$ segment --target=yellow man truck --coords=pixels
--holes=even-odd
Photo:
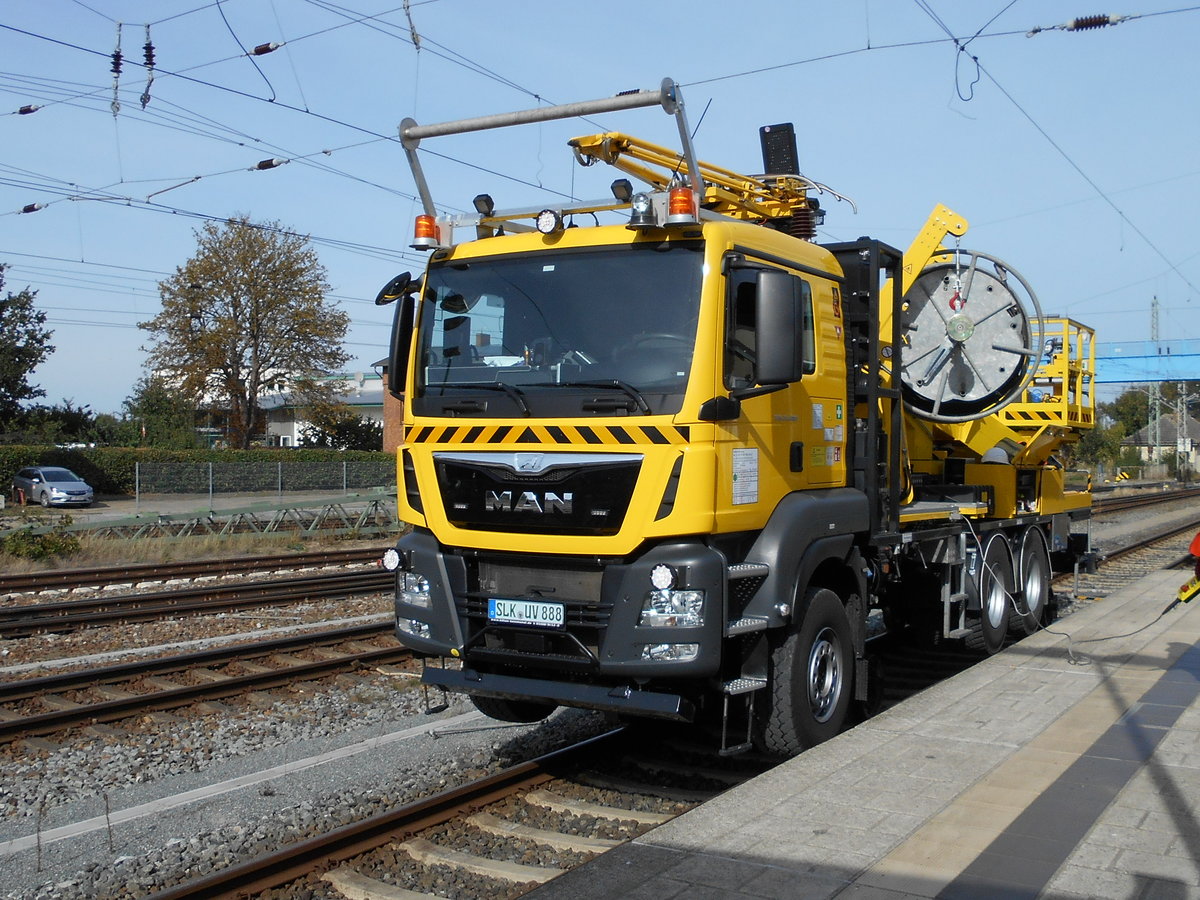
[[[604,710],[621,716],[720,721],[723,752],[753,746],[789,755],[835,735],[876,686],[867,640],[877,623],[933,639],[960,639],[989,653],[1052,616],[1051,572],[1087,557],[1090,494],[1071,488],[1057,452],[1092,424],[1093,333],[1075,321],[1045,317],[1026,282],[1002,261],[957,247],[967,222],[939,205],[905,254],[875,239],[818,244],[822,195],[845,199],[799,173],[791,126],[762,128],[764,175],[746,176],[696,159],[678,86],[666,79],[658,90],[424,127],[406,118],[399,130],[422,201],[412,246],[430,251],[425,273],[394,278],[376,302],[397,301],[387,373],[389,389],[405,401],[403,442],[398,454],[400,516],[413,526],[384,560],[395,572],[398,639],[427,660],[424,683],[469,695],[480,710],[503,721],[536,721],[561,705]],[[434,136],[655,105],[677,118],[679,153],[614,131],[569,141],[580,164],[603,162],[621,170],[607,199],[505,211],[481,193],[471,214],[439,215],[421,167],[418,145]]]

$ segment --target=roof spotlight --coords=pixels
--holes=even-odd
[[[631,213],[628,225],[629,228],[643,228],[656,227],[658,223],[655,214],[653,200],[648,193],[640,192],[630,198]]]
[[[544,209],[536,216],[536,227],[537,231],[545,235],[549,235],[563,230],[563,220],[562,215],[559,211],[551,209]]]
[[[485,193],[481,193],[473,198],[473,206],[480,215],[487,217],[491,216],[494,211],[494,202],[491,196]]]
[[[610,189],[614,197],[618,202],[625,203],[630,202],[633,194],[631,182],[627,179],[617,179],[612,182]]]

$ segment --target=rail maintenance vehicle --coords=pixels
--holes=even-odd
[[[967,221],[940,204],[904,253],[876,239],[818,244],[821,194],[847,199],[798,173],[794,130],[788,124],[760,129],[765,175],[746,176],[696,159],[678,85],[666,78],[658,90],[425,126],[405,118],[399,132],[422,202],[412,246],[430,251],[424,276],[398,275],[375,302],[397,302],[386,374],[388,389],[405,402],[398,468],[400,517],[412,526],[384,559],[397,573],[397,635],[424,660],[423,684],[468,694],[480,711],[503,721],[535,722],[561,705],[636,717],[719,723],[721,753],[750,748],[791,755],[837,734],[853,710],[879,695],[868,637],[878,624],[928,640],[959,639],[990,654],[1053,617],[1051,574],[1089,560],[1091,495],[1086,485],[1073,490],[1058,451],[1093,425],[1094,333],[1076,321],[1045,316],[1026,281],[999,259],[958,246]],[[627,175],[612,182],[610,199],[504,211],[480,193],[472,214],[438,215],[417,149],[429,137],[656,105],[678,122],[679,152],[612,131],[569,141],[579,163],[605,162]]]

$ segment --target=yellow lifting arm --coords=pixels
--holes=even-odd
[[[772,176],[767,180],[744,175],[700,160],[698,164],[704,188],[701,204],[705,208],[733,218],[750,221],[788,217],[809,207],[808,190],[819,186],[800,175]],[[680,173],[686,171],[685,159],[673,150],[618,132],[610,132],[573,138],[569,142],[581,164],[587,166],[599,161],[609,164],[657,189],[667,189]]]

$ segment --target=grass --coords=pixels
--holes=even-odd
[[[15,556],[0,550],[0,573],[20,574],[57,569],[115,566],[127,563],[167,562],[183,560],[276,554],[358,546],[387,547],[393,542],[387,538],[376,538],[368,541],[339,539],[331,537],[288,534],[258,535],[251,534],[226,536],[202,535],[185,538],[144,538],[128,540],[90,535],[84,532],[78,534],[79,549],[67,556],[58,556],[43,560],[34,560]]]

